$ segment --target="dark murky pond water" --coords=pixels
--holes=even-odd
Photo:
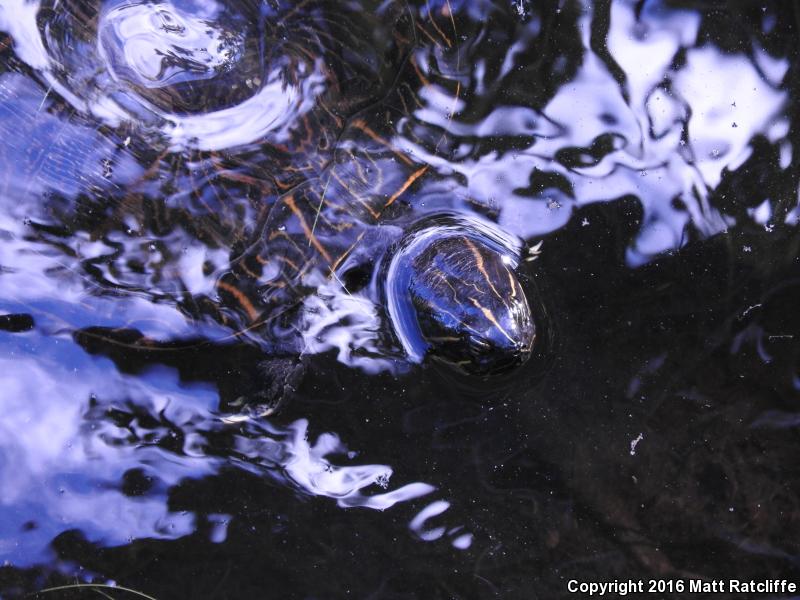
[[[0,595],[10,598],[58,586],[92,583],[127,587],[156,598],[552,598],[569,596],[566,582],[649,578],[800,579],[800,337],[799,9],[791,3],[412,1],[0,0]],[[77,588],[41,593],[41,597],[86,597],[97,591]],[[110,598],[134,597],[132,593],[103,589]]]

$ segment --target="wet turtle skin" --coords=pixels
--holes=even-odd
[[[85,263],[106,290],[150,294],[156,301],[173,303],[191,318],[221,323],[238,337],[261,346],[268,355],[301,353],[306,345],[301,326],[306,300],[325,285],[341,296],[366,298],[376,305],[383,324],[378,343],[363,352],[373,358],[390,358],[396,363],[433,358],[479,376],[501,372],[525,362],[537,335],[526,296],[515,274],[522,244],[506,236],[481,219],[458,219],[467,204],[457,184],[398,144],[399,134],[423,148],[449,144],[447,130],[421,125],[412,118],[424,89],[440,89],[456,109],[461,87],[458,42],[458,17],[447,2],[430,10],[400,2],[334,10],[323,2],[269,3],[266,9],[246,4],[243,12],[257,23],[262,48],[245,47],[249,60],[280,64],[286,86],[300,83],[312,73],[319,78],[312,106],[300,114],[287,127],[231,149],[179,148],[149,133],[148,123],[118,127],[121,153],[132,152],[140,163],[149,164],[129,186],[81,196],[74,207],[51,203],[51,215],[75,229],[90,231],[93,239],[107,239],[124,228],[131,243],[101,265]],[[104,84],[145,97],[145,105],[177,118],[200,110],[212,92],[214,109],[241,102],[245,93],[235,82],[236,72],[225,72],[203,97],[203,79],[147,90],[124,74]],[[209,266],[206,276],[215,278],[214,293],[191,293],[172,267],[179,258],[168,245],[134,242],[136,236],[169,239],[177,230],[211,248],[230,249],[226,266]],[[88,32],[72,34],[72,40],[90,39],[101,9],[68,3],[70,10],[43,9],[38,18],[58,51],[57,28],[74,28],[82,22]],[[85,78],[80,83],[91,93],[98,80]],[[130,234],[130,217],[142,226]],[[57,79],[75,75],[64,72],[49,75]],[[50,111],[66,110],[56,100]],[[409,244],[410,230],[418,241]]]
[[[436,355],[473,373],[496,372],[516,366],[530,350],[535,336],[533,324],[521,285],[509,267],[498,253],[464,236],[439,239],[430,244],[412,263],[411,267],[418,275],[410,279],[409,294],[426,342],[435,350]],[[487,320],[492,327],[484,326]]]

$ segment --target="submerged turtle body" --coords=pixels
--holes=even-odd
[[[380,316],[392,325],[392,340],[351,350],[374,356],[394,356],[417,363],[428,355],[478,375],[506,370],[527,360],[536,334],[528,302],[514,272],[520,260],[521,243],[483,219],[461,215],[444,179],[394,145],[395,127],[405,116],[394,108],[408,103],[397,89],[375,109],[354,115],[340,137],[327,168],[277,198],[249,247],[232,261],[233,268],[218,281],[218,290],[231,301],[222,303],[225,315],[236,322],[236,329],[256,332],[257,339],[285,345],[287,337],[297,336],[299,347],[307,347],[308,337],[292,331],[293,301],[314,293],[324,284],[329,294],[352,298],[356,295],[384,308]],[[399,77],[418,77],[417,66],[411,63]]]
[[[487,374],[511,368],[527,359],[536,335],[530,308],[515,273],[522,244],[487,221],[464,213],[458,186],[397,144],[400,130],[420,103],[418,95],[436,75],[456,105],[460,84],[457,75],[447,78],[448,50],[456,39],[453,16],[445,11],[423,23],[418,10],[398,1],[367,7],[352,2],[334,11],[320,2],[239,2],[224,6],[193,2],[141,4],[126,0],[96,3],[87,15],[84,3],[56,1],[40,10],[36,20],[51,61],[36,66],[41,77],[76,110],[114,126],[126,153],[152,161],[121,193],[114,185],[78,202],[93,207],[83,226],[97,239],[106,239],[133,220],[160,239],[193,237],[209,248],[229,248],[227,260],[203,264],[203,276],[214,281],[213,290],[200,291],[180,276],[180,258],[163,243],[149,250],[130,244],[104,267],[103,285],[151,294],[158,302],[171,302],[193,318],[217,321],[272,353],[324,349],[324,329],[348,330],[351,362],[371,369],[433,357],[472,373]],[[445,130],[414,132],[415,141],[423,146],[447,143]],[[436,66],[418,52],[420,35],[442,49]],[[359,326],[364,340],[354,341]]]
[[[309,339],[290,325],[307,306],[294,302],[325,287],[332,304],[360,297],[385,308],[380,315],[393,326],[393,340],[352,349],[376,357],[386,354],[419,363],[427,354],[477,374],[502,371],[526,360],[536,335],[529,306],[515,273],[522,245],[486,221],[450,211],[450,199],[437,191],[426,191],[422,180],[428,168],[371,153],[369,161],[350,154],[342,169],[334,164],[317,179],[305,183],[277,200],[251,247],[232,261],[232,269],[218,280],[217,289],[228,301],[221,303],[223,318],[236,322],[234,327],[278,347],[295,342],[302,349]],[[351,169],[376,172],[374,182],[350,173]],[[429,213],[414,205],[424,199],[431,206]],[[350,318],[347,310],[341,315],[331,315],[339,320]]]

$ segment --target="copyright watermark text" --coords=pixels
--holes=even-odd
[[[595,581],[581,581],[572,579],[567,582],[567,590],[571,593],[581,594],[589,596],[625,596],[635,593],[751,593],[768,593],[772,594],[793,593],[797,592],[799,586],[792,581],[777,579],[757,581],[753,580],[721,579],[714,580],[694,579],[655,579],[645,580],[639,579],[617,580],[601,582]]]

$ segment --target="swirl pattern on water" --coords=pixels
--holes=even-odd
[[[496,105],[490,101],[505,87],[523,86],[525,69],[513,65],[528,44],[536,44],[543,18],[531,13],[519,40],[509,47],[500,65],[489,71],[481,44],[450,51],[436,46],[419,50],[417,59],[432,79],[419,93],[424,103],[400,123],[396,144],[442,170],[454,171],[466,181],[464,192],[497,214],[500,225],[526,239],[554,231],[566,224],[577,207],[631,195],[641,201],[645,216],[635,244],[627,250],[631,266],[639,266],[687,242],[687,228],[705,237],[725,231],[736,222],[710,201],[725,169],[735,170],[752,155],[751,140],[760,135],[785,146],[789,123],[782,111],[788,96],[780,86],[790,62],[756,47],[751,57],[741,52],[726,54],[709,45],[697,47],[701,16],[693,11],[648,2],[639,15],[631,2],[617,2],[611,7],[607,57],[592,52],[591,37],[595,14],[588,10],[576,18],[575,38],[564,41],[564,45],[579,43],[584,50],[580,61],[570,65],[565,59],[555,62],[553,77],[569,80],[538,106]],[[452,73],[436,78],[433,65],[447,62],[472,89],[472,104],[487,108],[481,119],[475,120],[470,103],[452,93]],[[448,147],[431,141],[443,129],[452,135]],[[482,5],[481,18],[491,19],[492,10]],[[624,80],[618,86],[614,66],[622,70]],[[727,90],[726,101],[708,90]],[[497,140],[507,140],[512,149],[499,149]]]
[[[112,8],[105,8],[99,19],[98,34],[99,54],[107,65],[112,76],[135,87],[154,88],[173,88],[182,84],[191,89],[192,82],[210,79],[221,79],[223,75],[237,71],[234,81],[249,81],[259,86],[263,67],[258,59],[251,60],[252,66],[249,72],[243,67],[248,19],[223,24],[219,22],[220,6],[212,6],[208,14],[203,14],[194,6],[185,12],[168,3],[160,4],[124,3]],[[165,110],[207,111],[214,108],[205,103],[225,98],[219,93],[206,94],[195,102],[163,102]],[[157,96],[150,96],[155,104],[161,104]]]
[[[283,143],[299,117],[313,108],[316,99],[326,88],[327,75],[321,57],[314,61],[291,53],[279,39],[270,38],[274,48],[265,48],[267,36],[264,12],[247,2],[219,4],[212,0],[193,2],[106,2],[93,5],[69,0],[58,0],[52,4],[6,3],[4,13],[14,15],[14,22],[4,26],[18,39],[31,41],[19,56],[39,71],[50,86],[77,108],[113,126],[132,125],[162,135],[170,148],[222,149],[269,138],[274,143]]]
[[[343,508],[359,507],[383,511],[433,493],[436,487],[417,481],[388,490],[393,468],[383,464],[353,464],[355,456],[335,433],[324,433],[313,443],[308,438],[308,420],[300,420],[281,426],[233,415],[218,414],[216,393],[204,385],[183,386],[169,370],[154,371],[146,378],[107,374],[114,368],[88,358],[70,357],[57,347],[67,339],[56,332],[50,339],[34,337],[35,350],[27,347],[23,339],[0,333],[4,345],[13,357],[0,360],[0,382],[4,391],[4,416],[0,446],[0,506],[19,508],[0,521],[0,539],[11,540],[26,523],[36,524],[21,546],[0,544],[0,559],[16,566],[35,564],[45,558],[47,546],[64,525],[79,527],[92,542],[112,547],[138,538],[175,539],[197,531],[199,521],[214,516],[170,509],[168,490],[188,480],[213,477],[232,465],[307,495],[332,498]],[[145,491],[131,493],[124,482],[134,476],[148,481]],[[224,439],[230,444],[226,458],[214,455],[214,439]],[[469,536],[460,526],[453,546],[467,549]],[[225,533],[214,530],[213,542],[223,542]],[[420,518],[408,525],[417,534]],[[329,455],[348,457],[342,465]],[[14,375],[22,370],[26,373],[25,382]],[[420,534],[425,541],[442,537]],[[15,308],[3,302],[3,310]],[[24,437],[14,433],[25,428]]]

